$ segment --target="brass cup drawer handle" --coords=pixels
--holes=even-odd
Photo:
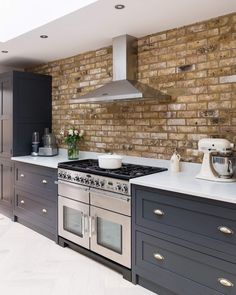
[[[231,289],[234,285],[232,282],[224,278],[219,278],[218,281],[222,286],[227,287],[231,287]]]
[[[47,209],[43,208],[42,211],[42,212],[46,214],[47,213]]]
[[[23,200],[21,200],[20,203],[23,204],[26,202]]]
[[[153,255],[156,260],[163,261],[165,259],[164,256],[163,256],[159,253],[153,253]]]
[[[42,184],[47,184],[47,180],[43,179],[42,182]]]
[[[219,226],[218,229],[220,232],[228,235],[233,235],[234,233],[235,232],[231,229],[225,226]]]
[[[165,212],[159,209],[154,209],[153,212],[154,214],[160,216],[164,216],[165,213],[163,213]]]
[[[22,172],[20,175],[21,178],[24,178],[25,176]]]

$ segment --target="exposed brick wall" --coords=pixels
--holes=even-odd
[[[230,78],[225,76],[236,75],[236,13],[207,21],[143,37],[138,40],[138,79],[142,82],[173,95],[170,103],[159,103],[155,101],[139,101],[105,104],[86,104],[80,105],[72,102],[76,95],[81,95],[111,80],[112,70],[112,47],[89,52],[65,59],[38,66],[27,70],[42,73],[53,75],[53,130],[57,136],[61,129],[73,126],[80,127],[86,131],[85,141],[79,149],[102,152],[110,151],[132,155],[169,159],[175,147],[185,160],[200,161],[196,152],[198,139],[209,136],[224,137],[236,143],[236,88],[235,77]],[[181,72],[178,66],[191,65],[186,72]]]

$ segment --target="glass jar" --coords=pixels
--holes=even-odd
[[[78,144],[76,143],[70,143],[72,144],[68,144],[68,159],[70,160],[74,160],[79,159],[79,155]]]

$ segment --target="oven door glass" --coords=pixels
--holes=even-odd
[[[83,237],[83,212],[66,206],[63,206],[63,228],[64,230],[76,235]]]
[[[97,217],[97,243],[102,246],[106,248],[114,251],[120,254],[122,253],[122,225],[116,223],[106,219],[99,217]]]
[[[131,223],[131,218],[111,211],[91,206],[90,208],[90,212],[92,224],[91,247],[91,250],[107,258],[125,266],[130,268],[131,262]]]
[[[59,236],[60,236],[66,239],[84,247],[89,248],[88,217],[89,219],[89,205],[76,201],[59,196],[58,202],[58,210],[59,226],[58,224]]]

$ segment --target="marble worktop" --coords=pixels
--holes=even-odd
[[[216,182],[199,179],[195,177],[199,173],[201,165],[200,164],[186,163],[182,167],[181,172],[175,173],[171,172],[170,170],[163,172],[141,177],[137,178],[131,179],[130,183],[143,186],[148,187],[181,193],[220,201],[233,203],[236,204],[236,182],[225,183],[221,182]]]
[[[134,184],[149,187],[171,191],[215,200],[233,203],[236,204],[236,182],[226,183],[215,182],[198,179],[196,179],[196,175],[199,173],[201,165],[194,163],[189,163],[181,162],[181,172],[177,173],[174,173],[169,170],[167,171],[150,175],[136,178],[130,180],[130,184]],[[58,163],[68,161],[66,149],[60,149],[58,156],[50,157],[35,157],[29,156],[13,157],[12,160],[25,163],[38,165],[57,169]],[[123,162],[128,163],[162,167],[169,168],[169,161],[156,159],[146,158],[127,156],[123,156]],[[92,158],[96,160],[98,153],[92,152],[82,152],[80,154],[80,159]]]
[[[25,156],[12,157],[11,160],[24,163],[30,164],[47,167],[49,168],[53,168],[57,169],[58,165],[58,163],[68,161],[67,154],[67,150],[64,149],[60,149],[59,152],[60,153],[56,156],[49,157],[37,156],[33,156],[29,155]]]

